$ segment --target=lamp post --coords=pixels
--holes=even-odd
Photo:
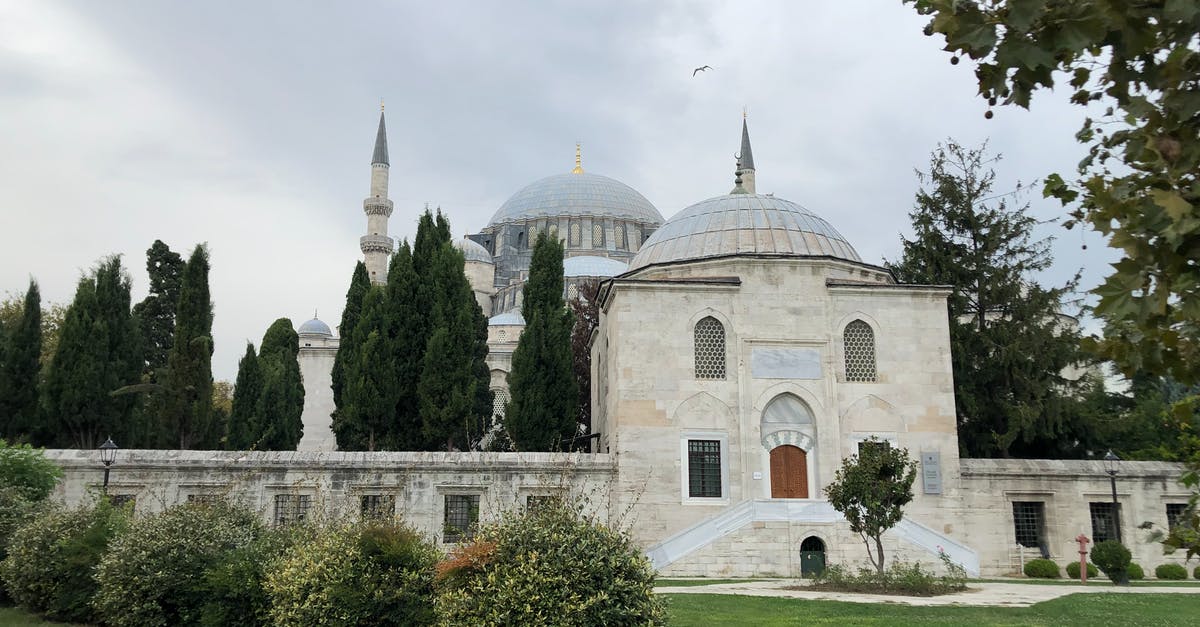
[[[1116,488],[1117,463],[1121,459],[1110,450],[1109,450],[1103,458],[1105,470],[1110,478],[1112,498],[1112,523],[1118,543],[1122,543],[1119,519],[1119,507]]]
[[[103,486],[103,491],[106,496],[109,479],[110,467],[115,462],[118,446],[109,438],[103,444],[99,446],[101,461],[104,467]]]

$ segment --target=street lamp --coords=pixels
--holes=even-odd
[[[115,462],[118,446],[109,438],[103,444],[99,446],[101,461],[104,467],[103,491],[106,495],[109,479],[110,467]]]
[[[1119,506],[1117,498],[1116,483],[1116,476],[1118,473],[1118,464],[1120,458],[1116,455],[1110,449],[1103,458],[1105,470],[1110,478],[1112,498],[1112,523],[1115,533],[1116,540],[1121,544],[1121,533],[1119,521]]]

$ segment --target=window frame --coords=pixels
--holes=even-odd
[[[1165,504],[1165,510],[1167,521],[1167,527],[1168,531],[1172,531],[1179,524],[1177,520],[1187,512],[1188,503],[1176,503],[1172,502]],[[1173,515],[1173,510],[1175,510]]]
[[[306,521],[312,509],[312,494],[302,493],[286,492],[274,494],[272,500],[273,504],[272,519],[272,524],[277,527]],[[280,504],[290,500],[285,511],[281,511]]]
[[[1092,529],[1092,539],[1093,545],[1100,542],[1110,540],[1117,540],[1116,530],[1121,527],[1121,510],[1120,503],[1116,503],[1115,514],[1113,513],[1114,505],[1112,501],[1089,501],[1089,517]],[[1109,528],[1104,530],[1103,534],[1098,532],[1097,523],[1097,516],[1111,516],[1115,517],[1115,527],[1109,524]]]
[[[475,531],[480,519],[480,512],[481,492],[449,492],[443,494],[442,536],[441,543],[446,544],[456,544],[471,540],[474,536]],[[467,499],[467,507],[466,514],[467,520],[466,527],[456,526],[451,527],[451,501],[460,499]]]
[[[360,520],[390,520],[396,517],[396,505],[397,499],[395,494],[386,492],[363,492],[359,495],[359,508]],[[385,504],[390,503],[390,508]]]
[[[708,314],[701,317],[692,324],[693,346],[693,379],[701,381],[728,381],[729,369],[729,334],[724,323],[714,315]],[[701,326],[710,319],[721,331],[720,351],[721,355],[720,368],[720,376],[701,376],[699,341],[698,334]]]
[[[723,431],[687,431],[680,434],[680,484],[681,504],[700,504],[704,505],[725,504],[730,503],[730,480],[728,433]],[[718,441],[720,494],[716,496],[691,496],[690,445],[692,441]]]
[[[1013,522],[1014,540],[1016,544],[1026,548],[1031,548],[1048,551],[1049,545],[1047,530],[1046,502],[1042,500],[1035,501],[1027,500],[1010,500]],[[1021,526],[1018,516],[1018,509],[1022,506],[1038,506],[1030,510],[1036,512],[1032,531],[1035,536],[1033,547],[1022,542]]]
[[[878,334],[874,326],[861,317],[856,317],[842,327],[842,346],[843,368],[842,372],[844,380],[848,383],[876,383],[879,379],[878,356]],[[870,378],[851,378],[851,353],[847,340],[847,333],[857,323],[865,328],[870,335]],[[865,369],[861,364],[855,364],[856,368]]]

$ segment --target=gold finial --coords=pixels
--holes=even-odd
[[[383,112],[385,107],[384,104],[384,100],[381,96],[381,102],[380,109],[381,107],[381,112]]]
[[[581,164],[581,144],[577,141],[576,148],[575,167],[571,172],[575,174],[580,174],[584,173]]]

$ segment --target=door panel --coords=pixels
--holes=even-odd
[[[784,445],[775,448],[770,452],[771,494],[772,498],[808,498],[808,490],[806,452],[796,446]]]

